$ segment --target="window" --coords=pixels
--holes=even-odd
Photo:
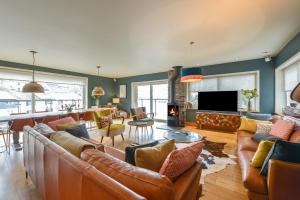
[[[288,106],[293,102],[290,98],[290,95],[295,86],[300,82],[300,61],[297,62],[283,69],[283,76],[284,82],[283,80],[284,85],[283,90],[284,88],[285,101],[285,105],[283,106]]]
[[[231,91],[235,90],[240,91],[243,89],[253,89],[258,88],[258,72],[247,72],[245,73],[237,73],[221,75],[217,75],[207,76],[201,81],[188,84],[188,101],[192,103],[194,109],[198,107],[198,91]],[[239,105],[238,105],[240,109],[247,109],[247,101],[244,96],[239,93]],[[259,110],[258,97],[254,103],[255,110]]]
[[[77,109],[86,107],[86,100],[87,96],[86,92],[87,84],[87,79],[79,77],[57,74],[40,72],[36,72],[36,80],[45,88],[45,93],[37,93],[33,95],[28,93],[22,93],[22,89],[25,84],[32,80],[32,72],[28,70],[18,70],[7,68],[0,68],[0,116],[9,115],[13,113],[27,113],[32,112],[32,102],[35,102],[35,112],[57,111],[62,110],[65,104],[74,104]]]
[[[146,112],[150,112],[154,113],[154,118],[160,120],[166,120],[167,118],[167,114],[168,92],[168,85],[167,80],[163,80],[165,81],[142,82],[140,82],[132,83],[132,106],[135,107],[146,107]]]

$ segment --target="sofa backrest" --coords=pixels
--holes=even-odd
[[[97,150],[89,149],[81,153],[81,158],[85,161],[93,165],[99,170],[105,174],[119,182],[125,186],[143,196],[148,200],[156,200],[160,199],[167,200],[175,200],[175,191],[173,187],[173,184],[167,177],[163,176],[156,172],[138,167],[136,167],[130,164],[113,157],[111,155],[101,152]]]
[[[48,200],[65,200],[69,199],[76,200],[92,200],[96,199],[115,200],[122,200],[129,199],[131,200],[146,199],[98,170],[91,165],[74,156],[61,147],[56,144],[30,127],[28,126],[24,126],[23,145],[24,156],[23,156],[25,168],[35,185],[41,194],[43,199]]]

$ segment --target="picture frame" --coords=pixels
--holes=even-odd
[[[126,85],[120,85],[119,88],[119,98],[126,98]]]

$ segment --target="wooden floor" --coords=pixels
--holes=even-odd
[[[30,180],[26,180],[23,165],[22,151],[18,152],[12,151],[10,155],[6,153],[0,153],[0,200],[18,200],[41,199]],[[244,200],[248,199],[242,184],[241,177],[241,172],[238,164],[228,166],[227,168],[219,172],[206,176],[205,181],[203,195],[200,199],[203,200]],[[193,131],[207,137],[208,140],[218,142],[226,142],[225,152],[231,154],[236,155],[236,138],[235,134],[226,133],[211,131],[206,131],[197,129],[192,126],[187,126],[185,129]],[[135,128],[133,128],[130,138],[128,134],[130,128],[126,126],[125,137],[125,142],[123,142],[120,136],[115,139],[115,147],[122,149],[131,144],[137,141],[137,137],[135,137]],[[154,134],[147,137],[145,136],[142,141],[140,139],[138,142],[143,142],[155,139],[162,139],[165,131],[154,127]],[[110,138],[105,138],[103,142],[107,145],[111,146],[111,142]],[[92,134],[92,138],[99,139],[96,134]],[[142,136],[140,132],[138,136]],[[156,125],[160,125],[157,122]]]

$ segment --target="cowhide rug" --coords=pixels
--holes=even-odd
[[[220,143],[209,141],[204,139],[204,141],[205,145],[203,150],[199,157],[199,161],[200,159],[202,164],[202,168],[201,181],[200,179],[201,184],[204,184],[204,180],[207,175],[218,172],[226,168],[227,165],[233,165],[237,163],[232,159],[236,158],[236,156],[224,153],[224,147],[227,143]],[[187,146],[189,144],[180,143],[175,145],[179,148]]]

